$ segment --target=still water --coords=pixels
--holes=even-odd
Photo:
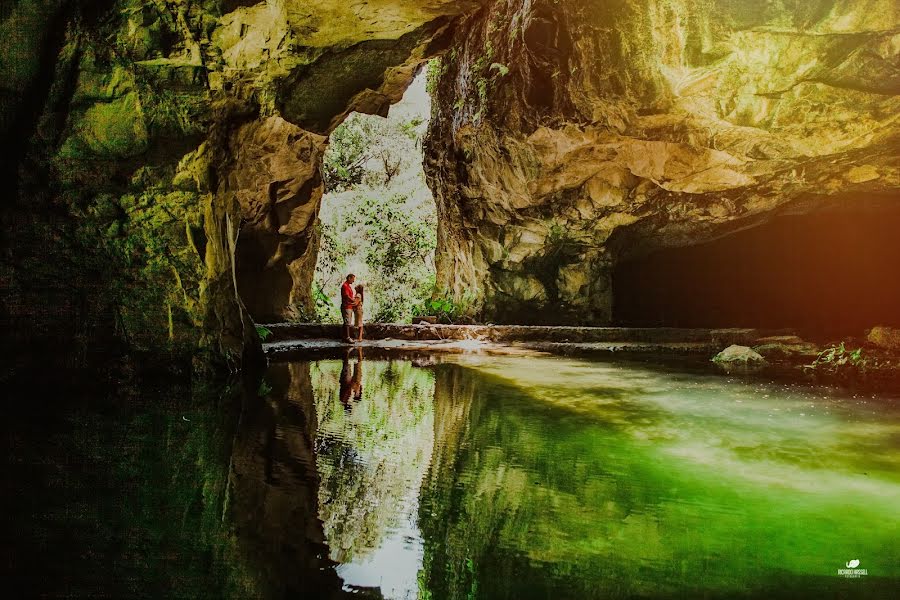
[[[164,386],[139,398],[93,402],[81,397],[70,412],[12,424],[4,483],[7,506],[2,548],[4,583],[24,596],[140,598],[415,598],[425,600],[489,599],[696,598],[900,598],[900,403],[890,396],[727,378],[697,366],[616,360],[594,361],[547,356],[421,355],[387,361],[355,351],[333,359],[273,363],[259,389],[246,393],[237,386],[183,398]],[[859,561],[857,577],[844,577],[850,561]]]
[[[543,356],[461,356],[410,361],[369,360],[355,351],[342,359],[276,364],[269,370],[265,417],[243,422],[234,453],[231,509],[240,538],[255,541],[256,557],[277,596],[311,589],[300,573],[316,571],[321,596],[341,591],[388,598],[752,598],[895,597],[900,587],[900,412],[895,401],[834,390],[734,380],[706,372],[664,369],[634,362],[602,362]],[[857,578],[838,574],[852,560],[859,560]]]

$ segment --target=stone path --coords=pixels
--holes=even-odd
[[[557,353],[592,353],[625,352],[673,354],[713,354],[732,344],[752,345],[755,340],[776,334],[786,334],[781,330],[776,332],[753,329],[704,329],[538,326],[458,325],[429,325],[373,324],[366,326],[366,338],[358,347],[373,349],[407,351],[423,351],[513,353],[539,351]],[[337,325],[278,323],[263,325],[273,333],[263,346],[267,354],[275,355],[293,352],[335,350],[352,347],[340,341],[341,328]]]

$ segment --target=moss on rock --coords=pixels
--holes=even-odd
[[[125,95],[108,102],[99,102],[89,107],[72,125],[72,132],[60,149],[59,154],[60,158],[78,158],[87,159],[94,157],[106,159],[125,158],[137,155],[145,151],[148,145],[148,135],[142,114],[139,96],[134,92],[130,92]]]

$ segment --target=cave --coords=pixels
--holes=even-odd
[[[0,127],[6,158],[0,205],[0,340],[8,465],[1,477],[9,499],[2,571],[10,586],[40,597],[405,598],[707,598],[896,597],[900,571],[891,524],[900,487],[897,457],[900,386],[900,53],[898,0],[743,2],[735,0],[202,0],[2,0],[0,9]],[[366,283],[364,340],[339,340],[338,287],[349,270]],[[387,124],[402,136],[404,164],[382,152],[397,147],[367,138],[341,144],[340,137],[366,121]],[[425,113],[390,122],[407,93],[426,89]],[[342,145],[363,149],[345,162],[332,160]],[[373,244],[347,250],[339,242],[365,238]]]
[[[696,253],[696,265],[714,265],[720,251],[742,256],[739,249],[720,250],[709,238],[766,220],[757,232],[733,233],[732,242],[777,229],[788,206],[812,194],[855,208],[854,198],[897,193],[897,46],[890,2],[875,0],[868,8],[822,0],[815,11],[790,3],[752,12],[736,3],[646,0],[646,10],[634,10],[631,3],[392,1],[356,4],[321,2],[313,10],[298,2],[189,2],[97,4],[73,0],[69,11],[33,10],[22,0],[0,15],[0,32],[23,43],[15,47],[0,98],[0,129],[11,141],[19,175],[2,215],[12,227],[5,246],[3,311],[15,331],[55,331],[66,340],[91,340],[98,331],[116,331],[132,347],[179,346],[179,355],[206,348],[229,364],[261,351],[254,326],[315,313],[314,279],[320,250],[325,157],[330,137],[353,113],[386,116],[430,59],[442,59],[428,79],[433,104],[421,145],[425,180],[436,205],[431,302],[452,307],[457,322],[574,324],[771,325],[825,329],[837,306],[847,306],[840,328],[891,322],[888,304],[897,294],[886,288],[879,299],[851,267],[834,267],[860,295],[841,301],[807,283],[804,301],[753,300],[737,311],[711,283],[692,309],[672,291],[672,307],[654,308],[655,290],[673,287],[653,264]],[[755,276],[726,285],[752,299],[766,290],[790,287],[787,270],[755,285]],[[32,311],[30,298],[49,290],[86,299],[56,311]],[[803,281],[819,272],[805,247],[778,262]],[[875,218],[864,245],[873,271],[890,272],[890,253],[876,255],[874,239],[886,225]],[[696,246],[619,264],[639,249]],[[741,263],[764,264],[774,249],[759,241],[759,255]],[[623,255],[614,242],[623,230],[635,230]],[[677,279],[691,281],[714,267],[700,266]],[[750,308],[775,305],[771,315]],[[853,259],[837,255],[834,266]]]
[[[846,208],[777,216],[764,223],[702,244],[658,250],[641,258],[620,262],[613,273],[615,323],[630,326],[793,328],[812,336],[855,335],[876,324],[900,325],[900,279],[892,276],[900,262],[900,207],[895,203],[865,203],[865,199],[855,199],[852,211]]]

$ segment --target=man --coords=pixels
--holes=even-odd
[[[359,300],[356,295],[353,285],[355,278],[355,274],[349,274],[341,287],[341,310],[343,322],[343,342],[350,344],[354,343],[350,333],[354,317],[355,308],[359,305]]]
[[[342,368],[340,376],[340,382],[339,399],[344,408],[348,411],[352,409],[352,401],[359,401],[362,397],[362,366],[363,356],[361,347],[357,347],[357,359],[351,375],[350,362],[350,358],[351,348],[347,348],[343,360]]]

